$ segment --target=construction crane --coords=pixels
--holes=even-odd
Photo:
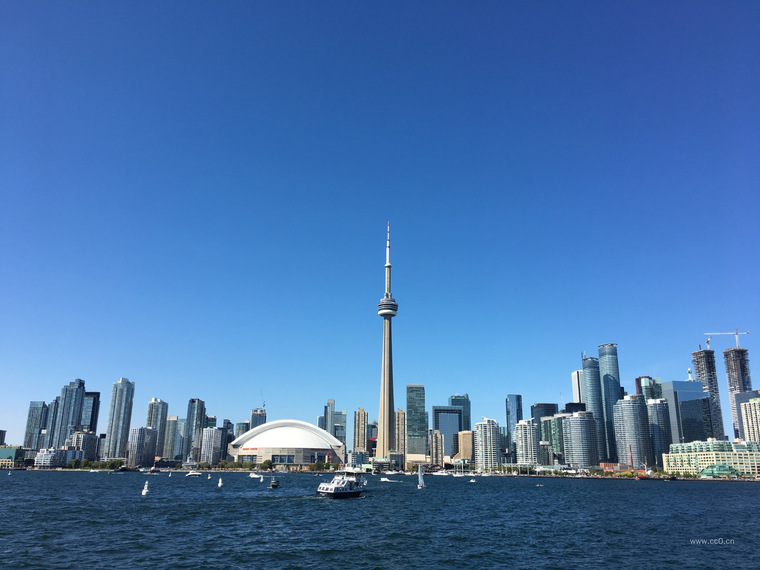
[[[721,335],[735,335],[736,343],[736,348],[740,348],[739,339],[738,335],[743,334],[751,334],[751,331],[743,332],[739,332],[737,328],[734,332],[730,332],[708,333],[703,333],[709,337],[706,342],[708,351],[710,348],[709,343],[712,336]]]

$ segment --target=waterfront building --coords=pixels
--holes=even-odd
[[[728,349],[723,352],[727,376],[728,388],[734,433],[734,437],[739,437],[739,423],[737,410],[733,396],[737,393],[752,391],[752,386],[749,366],[748,349],[738,348]]]
[[[703,389],[702,383],[694,381],[669,381],[662,383],[662,397],[667,400],[671,427],[671,441],[675,443],[687,443],[691,441],[698,441],[707,439],[713,432],[709,396]]]
[[[744,477],[757,477],[760,472],[760,442],[731,442],[724,440],[711,440],[709,441],[698,441],[681,444],[671,444],[669,453],[663,455],[664,468],[666,472],[694,475],[702,474],[705,470],[714,471],[716,467],[722,467],[723,472],[735,472]]]
[[[62,388],[59,405],[52,431],[48,433],[48,446],[57,448],[63,446],[65,439],[71,435],[80,426],[85,392],[85,383],[82,379],[77,379]]]
[[[428,413],[425,408],[425,390],[424,385],[416,384],[406,384],[407,444],[407,454],[420,455],[427,455],[428,435],[429,420]]]
[[[754,398],[740,405],[740,413],[743,423],[746,441],[760,442],[760,398]]]
[[[531,405],[531,416],[535,425],[539,428],[539,439],[543,441],[547,441],[550,439],[550,435],[545,435],[541,421],[543,417],[550,417],[557,413],[558,413],[558,404],[552,403],[538,403]]]
[[[406,413],[399,407],[395,414],[394,423],[395,432],[394,436],[394,440],[396,443],[396,453],[402,457],[400,464],[405,467],[407,450],[406,451],[407,432],[406,434],[407,422]]]
[[[104,459],[126,459],[127,448],[129,437],[135,384],[123,377],[113,384],[106,434],[104,454]]]
[[[723,417],[720,399],[718,380],[714,355],[714,350],[699,350],[691,353],[693,366],[697,381],[701,383],[703,387],[703,391],[707,393],[710,401],[710,405],[711,417],[717,421],[712,421],[712,433],[708,436],[717,439],[724,439]]]
[[[564,463],[565,452],[563,423],[565,419],[572,416],[572,412],[555,413],[553,416],[541,418],[541,430],[544,435],[543,441],[549,442],[552,452],[552,457],[560,463]]]
[[[475,446],[474,433],[472,430],[460,431],[457,438],[458,442],[458,453],[452,459],[461,461],[470,462],[475,461]],[[499,428],[499,436],[501,442],[501,428]],[[501,454],[501,448],[498,453]]]
[[[594,357],[585,357],[582,361],[583,366],[584,396],[584,401],[586,405],[586,410],[592,414],[596,424],[594,432],[596,436],[597,451],[596,455],[599,461],[606,461],[609,459],[607,455],[607,446],[605,438],[604,404],[601,378],[598,359]]]
[[[150,427],[138,427],[131,429],[128,454],[128,465],[131,467],[149,467],[154,465],[156,453],[157,429]]]
[[[97,426],[99,417],[100,399],[100,392],[89,392],[85,391],[84,396],[81,417],[79,426],[82,430],[97,433]]]
[[[37,451],[45,446],[44,435],[47,423],[48,413],[48,405],[42,401],[32,401],[30,404],[23,443],[24,448]]]
[[[561,422],[564,448],[564,463],[575,469],[589,468],[599,464],[596,430],[597,424],[592,412],[574,412],[571,416],[565,417]]]
[[[729,396],[734,402],[733,404],[737,410],[741,410],[741,404],[748,402],[752,399],[760,397],[760,390],[754,390],[752,391],[735,393]],[[737,417],[738,423],[739,439],[747,439],[745,432],[743,418],[742,414],[738,412]]]
[[[50,448],[41,450],[35,455],[34,466],[38,469],[50,469],[62,467],[66,464],[65,458],[67,454],[65,449],[60,449]]]
[[[497,422],[493,419],[483,418],[483,421],[476,423],[474,433],[474,442],[475,460],[476,468],[483,472],[498,468],[500,463],[499,438],[499,427]],[[463,433],[471,433],[469,429]]]
[[[508,451],[508,463],[516,463],[516,450],[514,440],[514,431],[516,426],[519,421],[523,420],[522,396],[518,394],[507,394],[506,399],[506,417],[507,437],[506,448]]]
[[[159,450],[157,447],[157,454],[168,460],[174,460],[181,459],[181,454],[177,453],[178,420],[178,416],[167,416],[165,430],[163,447]]]
[[[572,386],[573,402],[578,403],[583,403],[583,369],[572,372],[571,377]]]
[[[453,443],[454,435],[462,431],[462,419],[463,411],[461,407],[457,406],[432,406],[433,418],[433,429],[439,431],[444,438],[444,456],[453,457]]]
[[[219,463],[222,458],[222,450],[223,446],[226,442],[226,429],[217,427],[208,427],[203,429],[200,459],[200,463],[207,463],[213,466]],[[226,450],[224,454],[226,458]]]
[[[206,415],[205,402],[197,398],[189,399],[185,427],[183,460],[189,457],[195,462],[199,462],[202,443],[202,432],[206,425]]]
[[[398,305],[391,293],[391,276],[389,224],[388,225],[386,248],[385,279],[385,293],[378,305],[378,315],[383,318],[383,342],[381,372],[381,384],[378,426],[378,433],[375,457],[380,458],[389,458],[389,451],[395,451],[397,443],[393,440],[395,432],[394,423],[394,401],[392,351],[391,319],[397,315]]]
[[[539,441],[539,445],[538,464],[542,466],[550,466],[554,464],[554,456],[551,444],[545,441]]]
[[[471,419],[471,403],[468,394],[466,393],[463,395],[453,395],[449,397],[449,406],[457,406],[462,408],[462,429],[468,431],[472,430]]]
[[[263,425],[267,420],[266,410],[262,407],[263,408],[256,408],[251,410],[250,420],[249,422],[250,430],[260,425]]]
[[[234,461],[244,462],[249,461],[258,465],[269,459],[274,465],[292,468],[305,468],[318,462],[327,463],[342,462],[346,452],[344,444],[326,431],[309,423],[296,420],[278,420],[263,424],[254,428],[234,440],[228,447],[228,451]]]
[[[75,431],[65,442],[65,447],[72,447],[76,450],[81,450],[83,453],[83,459],[90,461],[96,461],[98,456],[98,451],[99,437],[94,433],[90,431]]]
[[[175,449],[175,459],[186,461],[188,456],[186,453],[185,437],[187,432],[187,418],[178,418],[177,423],[177,427]]]
[[[444,449],[445,445],[445,436],[438,430],[436,429],[432,431],[430,444],[431,460],[431,465],[437,465],[440,467],[444,467],[445,461]]]
[[[622,396],[618,362],[617,345],[611,343],[598,346],[599,364],[603,401],[604,422],[606,450],[606,457],[610,463],[618,461],[614,427],[614,405]]]
[[[367,430],[368,426],[368,413],[362,408],[360,408],[354,412],[353,448],[351,449],[355,452],[363,451],[366,452],[368,444]]]
[[[536,465],[538,461],[539,445],[538,428],[532,419],[522,420],[517,423],[515,428],[514,437],[516,446],[517,462],[518,465]]]
[[[636,394],[627,396],[616,402],[613,408],[616,445],[621,463],[628,464],[633,469],[641,469],[654,464],[649,427],[649,421],[647,411],[647,406],[642,395]]]
[[[156,453],[163,457],[164,445],[166,435],[166,431],[168,412],[168,403],[156,398],[152,398],[148,405],[146,427],[150,427],[155,428],[157,434]]]
[[[649,399],[647,402],[647,412],[652,451],[655,464],[659,467],[663,467],[662,455],[668,452],[670,444],[672,443],[669,410],[667,400],[661,398],[657,399]]]

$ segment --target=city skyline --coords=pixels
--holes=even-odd
[[[524,405],[571,400],[570,374],[581,367],[579,353],[606,343],[618,344],[620,383],[631,394],[638,376],[685,381],[693,352],[706,345],[705,331],[753,330],[760,314],[755,288],[760,194],[757,190],[760,110],[760,7],[755,3],[697,4],[675,1],[666,6],[621,4],[433,6],[301,5],[188,6],[181,14],[158,7],[5,4],[0,10],[0,104],[0,276],[4,285],[0,303],[0,427],[9,443],[22,443],[30,401],[48,400],[78,377],[102,397],[99,431],[103,431],[111,384],[123,376],[136,383],[131,428],[142,425],[147,404],[154,397],[169,403],[169,413],[182,419],[189,398],[201,398],[210,412],[240,423],[265,401],[271,419],[299,419],[313,424],[325,400],[333,397],[341,409],[377,411],[381,321],[371,307],[377,300],[385,223],[394,227],[394,292],[403,303],[402,319],[394,324],[394,398],[399,405],[406,384],[424,385],[427,411],[456,394],[470,394],[473,424],[485,416],[503,424],[505,394],[522,394]],[[715,354],[724,432],[733,433],[723,357]],[[733,347],[732,336],[711,339],[716,354]],[[740,345],[755,355],[757,335],[746,335]]]

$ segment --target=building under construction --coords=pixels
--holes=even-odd
[[[735,401],[734,394],[742,392],[747,392],[752,390],[752,385],[749,367],[748,350],[743,348],[734,348],[723,351],[727,376],[729,395],[734,433],[734,438],[739,437],[739,425]]]
[[[720,440],[724,439],[725,431],[724,432],[722,411],[720,399],[718,379],[714,354],[714,350],[699,350],[691,353],[696,380],[702,383],[704,392],[708,392],[710,404],[710,410],[712,418],[712,437]]]

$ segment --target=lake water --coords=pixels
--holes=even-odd
[[[275,491],[244,473],[222,473],[223,488],[217,486],[220,474],[187,479],[183,474],[159,474],[13,471],[10,476],[0,471],[3,510],[0,519],[0,566],[11,568],[246,568],[259,567],[272,568],[514,568],[607,566],[611,568],[687,567],[748,568],[760,567],[760,483],[557,479],[551,478],[479,477],[475,484],[464,478],[426,476],[427,489],[418,490],[416,476],[388,476],[400,483],[383,483],[378,476],[370,476],[367,495],[358,499],[334,500],[315,496],[318,483],[328,475],[280,474],[281,487]],[[140,495],[146,479],[150,490],[147,496]]]

